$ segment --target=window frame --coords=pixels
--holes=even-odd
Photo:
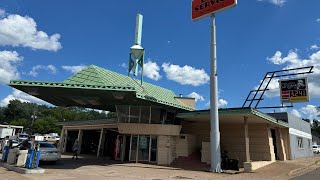
[[[301,137],[297,137],[297,148],[300,149],[304,149],[303,138]]]

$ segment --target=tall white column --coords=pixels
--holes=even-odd
[[[211,50],[210,71],[211,69],[210,76],[210,118],[211,130],[210,134],[211,156],[211,171],[214,172],[221,172],[221,168],[220,135],[219,126],[218,105],[218,82],[217,69],[216,42],[216,32],[215,19],[215,15],[214,13],[211,17],[212,22],[211,27]]]

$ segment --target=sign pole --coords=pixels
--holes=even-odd
[[[211,171],[213,172],[220,173],[221,171],[221,162],[220,141],[219,121],[218,110],[218,85],[217,66],[216,45],[216,33],[215,18],[215,14],[212,14],[211,17],[211,37],[210,70],[210,122],[211,128],[210,137],[211,159]]]
[[[220,140],[219,122],[218,109],[218,83],[217,68],[216,43],[216,33],[215,18],[215,14],[221,11],[228,9],[237,5],[237,0],[218,0],[214,1],[204,0],[192,0],[191,4],[192,10],[192,19],[193,21],[201,19],[205,17],[211,16],[211,22],[212,20],[211,29],[211,41],[210,46],[211,44],[210,53],[210,103],[210,129],[211,127],[210,136],[210,142],[211,164],[211,172],[221,173],[221,163]]]

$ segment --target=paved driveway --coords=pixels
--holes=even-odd
[[[127,163],[123,164],[116,161],[112,161],[105,158],[89,157],[81,157],[79,160],[71,159],[71,156],[63,156],[62,160],[55,165],[49,164],[42,164],[41,167],[46,168],[46,174],[23,175],[0,168],[0,180],[15,179],[35,179],[44,180],[61,179],[92,180],[108,179],[123,180],[139,180],[143,179],[154,180],[169,180],[186,179],[184,180],[193,179],[197,180],[199,179],[203,180],[210,179],[231,179],[229,180],[238,179],[288,179],[308,172],[308,167],[312,165],[316,169],[319,165],[314,162],[320,161],[320,157],[315,157],[291,161],[281,162],[277,162],[251,173],[242,173],[234,175],[226,174],[220,174],[198,171],[192,171],[175,168],[145,164]]]

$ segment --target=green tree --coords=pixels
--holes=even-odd
[[[57,132],[55,133],[60,133],[61,129],[57,124],[58,122],[57,120],[51,117],[47,117],[45,118],[36,120],[33,125],[32,130],[33,132],[42,133],[40,134],[52,133]]]
[[[22,126],[26,129],[27,128],[29,128],[30,124],[30,120],[24,119],[18,119],[16,120],[12,120],[10,123],[10,125]]]
[[[117,113],[115,112],[108,112],[107,115],[108,118],[117,118]]]
[[[31,129],[35,133],[41,133],[60,132],[60,128],[56,123],[63,121],[79,121],[84,120],[103,119],[111,117],[116,117],[116,113],[112,112],[107,113],[104,111],[98,111],[91,109],[75,107],[67,107],[69,108],[61,107],[51,107],[40,105],[34,103],[22,102],[18,100],[11,100],[7,107],[0,107],[0,122],[2,123],[7,122],[13,125],[20,125],[25,127],[25,129]]]

